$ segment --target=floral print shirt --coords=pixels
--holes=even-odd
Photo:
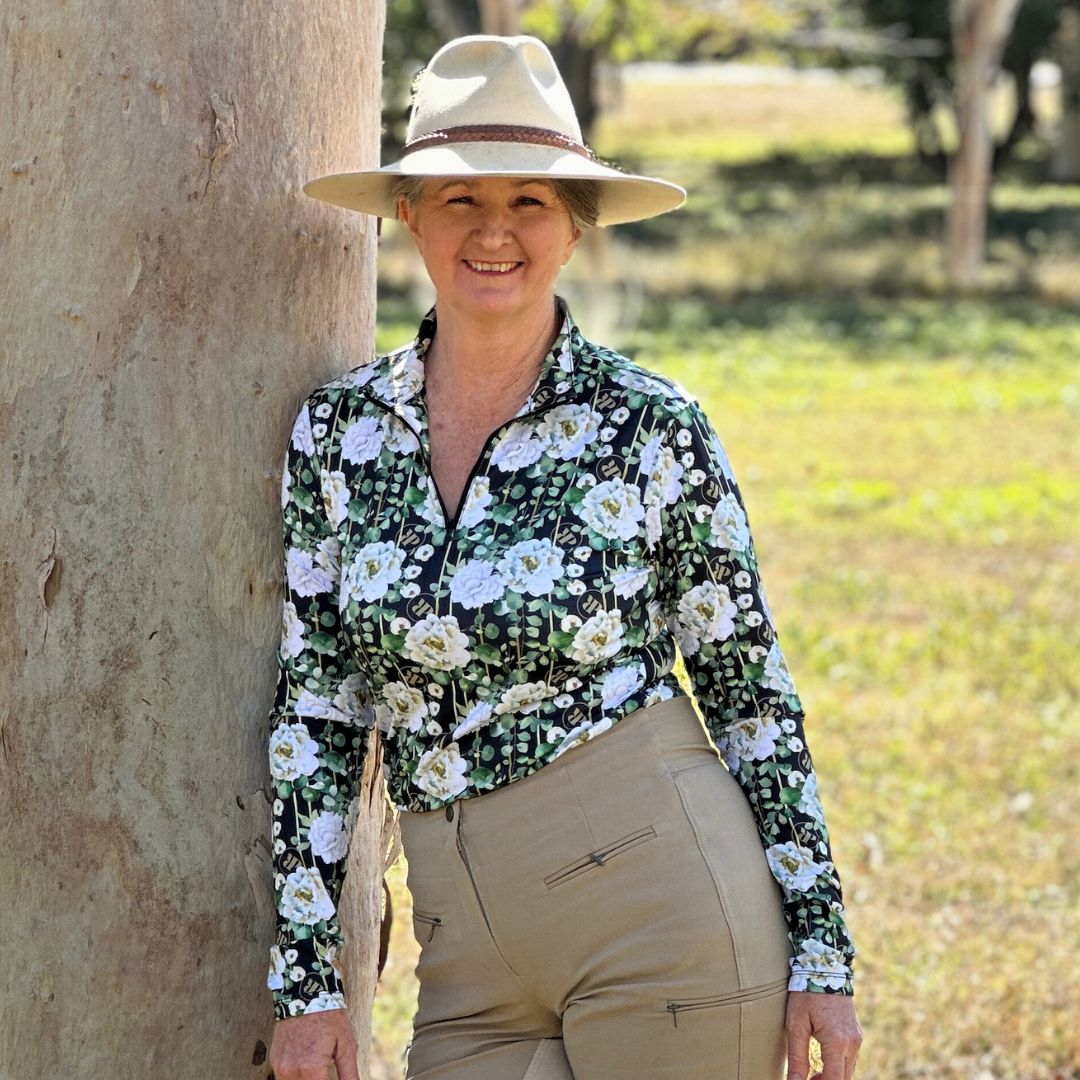
[[[415,341],[312,391],[295,420],[283,473],[284,581],[283,621],[269,755],[274,788],[272,826],[278,930],[268,979],[278,1018],[344,1006],[336,954],[342,941],[337,908],[370,728],[383,743],[383,776],[396,806],[422,812],[514,783],[608,729],[634,710],[684,693],[673,673],[678,645],[708,730],[753,810],[769,866],[781,887],[793,950],[789,989],[851,994],[853,951],[796,693],[763,590],[744,506],[724,449],[699,404],[675,383],[585,339],[559,298],[562,327],[530,394],[515,417],[491,433],[466,482],[457,514],[447,513],[431,476],[423,359],[437,327],[434,309],[422,320]]]

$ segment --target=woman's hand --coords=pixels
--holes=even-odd
[[[792,991],[787,995],[786,1026],[788,1050],[788,1080],[807,1080],[809,1072],[809,1043],[811,1035],[816,1038],[821,1048],[823,1072],[812,1074],[822,1080],[851,1080],[863,1034],[857,1019],[853,996],[807,991]]]
[[[356,1062],[358,1046],[347,1010],[335,1009],[275,1021],[269,1060],[275,1080],[328,1080],[330,1063],[336,1067],[338,1080],[360,1080]]]

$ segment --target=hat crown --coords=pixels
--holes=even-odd
[[[435,54],[419,78],[407,134],[407,143],[446,128],[471,125],[518,125],[553,130],[581,144],[582,134],[571,99],[547,45],[532,36],[501,37],[490,35],[471,35],[448,42]]]

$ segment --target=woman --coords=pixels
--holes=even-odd
[[[861,1035],[852,1002],[851,945],[796,693],[778,646],[739,493],[721,444],[699,405],[675,384],[584,338],[553,286],[585,228],[673,210],[686,194],[674,185],[605,168],[584,148],[571,103],[546,46],[532,38],[475,37],[449,42],[421,76],[402,161],[378,171],[323,177],[304,186],[310,195],[366,213],[400,217],[412,234],[438,295],[413,344],[345,374],[311,393],[293,429],[282,488],[287,570],[280,671],[271,746],[278,935],[269,976],[277,1017],[271,1060],[277,1080],[325,1076],[332,1060],[342,1080],[359,1077],[335,956],[342,934],[335,916],[368,728],[377,725],[384,749],[383,771],[399,816],[418,941],[420,994],[406,1075],[417,1080],[655,1080],[666,1077],[766,1080],[806,1078],[810,1034],[822,1044],[825,1080],[850,1080]],[[672,672],[678,644],[720,759]]]

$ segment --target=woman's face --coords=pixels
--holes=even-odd
[[[441,302],[471,317],[519,317],[539,304],[550,305],[558,272],[572,254],[579,235],[566,208],[548,182],[536,178],[488,177],[433,178],[425,182],[417,205],[410,207],[404,198],[399,203],[399,215],[412,234]]]

